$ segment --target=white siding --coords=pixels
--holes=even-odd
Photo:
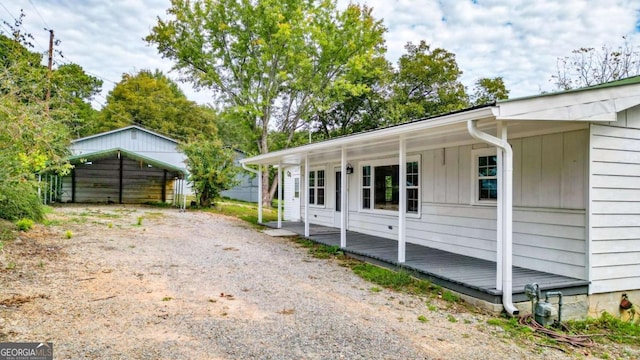
[[[592,198],[591,211],[591,246],[592,276],[591,293],[621,291],[640,288],[640,106],[620,113],[617,121],[608,125],[591,125],[591,168]]]

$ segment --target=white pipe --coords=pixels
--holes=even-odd
[[[309,212],[309,195],[308,182],[309,164],[308,153],[306,153],[305,156],[304,174],[302,183],[306,184],[302,187],[304,188],[303,197],[305,204],[304,227],[305,225],[304,232],[304,236],[308,239],[310,235]]]
[[[495,146],[499,148],[502,153],[502,158],[503,162],[498,164],[501,174],[502,181],[498,189],[498,200],[501,205],[501,211],[497,215],[500,220],[501,217],[502,239],[502,270],[502,286],[502,302],[505,309],[508,313],[514,316],[519,314],[519,310],[514,305],[512,301],[512,212],[513,152],[511,147],[507,140],[506,133],[506,129],[501,127],[501,134],[502,138],[498,138],[478,130],[477,125],[477,120],[469,120],[467,123],[468,132],[474,138]]]
[[[282,165],[279,161],[278,166],[277,180],[278,182],[277,186],[278,190],[278,200],[277,215],[278,217],[277,228],[280,229],[282,228]]]
[[[254,174],[258,177],[258,224],[262,224],[263,213],[262,200],[262,165],[259,165],[259,166],[258,170],[255,170],[248,167],[245,163],[241,163],[242,168]]]
[[[406,259],[406,140],[402,135],[399,142],[399,206],[398,229],[398,263],[404,263]]]
[[[341,149],[341,192],[340,196],[341,202],[341,213],[340,244],[340,248],[346,248],[346,233],[347,219],[346,215],[348,210],[346,208],[346,180],[348,175],[346,173],[347,162],[346,157],[346,148],[343,146]]]

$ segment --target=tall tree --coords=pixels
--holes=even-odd
[[[200,106],[194,102],[189,100],[174,82],[159,71],[142,70],[136,74],[124,74],[121,81],[111,90],[107,97],[107,102],[101,112],[98,122],[94,128],[94,132],[106,131],[129,125],[136,124],[176,138],[185,142],[200,135],[215,136],[217,132],[215,123],[216,115],[214,110],[204,106]]]
[[[481,78],[476,81],[473,93],[471,97],[472,104],[476,106],[492,103],[498,100],[508,99],[509,91],[505,85],[502,77],[496,77],[494,78]]]
[[[36,193],[35,173],[46,171],[56,171],[63,174],[70,169],[68,163],[64,160],[69,142],[68,130],[55,119],[52,111],[51,116],[47,114],[44,96],[46,89],[46,75],[41,64],[42,56],[30,51],[29,36],[20,31],[22,15],[15,25],[10,25],[13,32],[13,39],[0,35],[0,168],[0,218],[15,219],[19,217],[30,217],[37,221],[42,215],[42,207]],[[52,101],[58,97],[53,95]]]
[[[567,90],[575,88],[591,86],[636,75],[640,75],[640,50],[629,43],[624,36],[624,45],[614,48],[606,44],[599,49],[591,48],[581,48],[573,50],[570,56],[558,58],[556,64],[557,72],[550,79],[554,84],[558,90]]]
[[[337,88],[355,94],[365,91],[366,85],[351,83],[346,75],[350,71],[356,71],[384,52],[383,24],[372,17],[370,8],[350,4],[345,11],[338,11],[335,0],[232,0],[204,1],[172,0],[172,5],[168,12],[172,16],[171,20],[159,20],[146,40],[156,45],[161,55],[175,61],[175,68],[183,71],[196,86],[213,89],[236,121],[242,121],[254,135],[256,152],[266,153],[272,150],[268,135],[272,128],[287,134],[290,141],[296,130],[300,128],[312,109],[327,109]],[[264,191],[263,203],[268,207],[275,188],[271,186],[271,191]],[[269,190],[269,177],[265,170],[263,180],[264,190]]]
[[[390,123],[399,123],[424,117],[432,116],[461,109],[469,105],[469,100],[464,87],[459,78],[463,74],[456,62],[454,54],[440,48],[432,49],[424,40],[415,45],[410,42],[405,45],[407,53],[401,56],[398,62],[398,67],[393,87],[393,93],[387,117]]]

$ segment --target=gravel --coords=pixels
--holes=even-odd
[[[270,237],[238,220],[202,212],[180,212],[170,209],[119,207],[64,207],[56,208],[50,218],[59,219],[60,225],[38,228],[22,236],[22,244],[12,244],[6,257],[16,256],[24,248],[27,255],[13,270],[2,272],[3,299],[9,296],[33,296],[30,300],[18,306],[0,306],[0,341],[52,341],[56,359],[452,359],[562,359],[573,357],[551,348],[519,346],[499,328],[487,324],[485,315],[448,308],[444,301],[397,293],[388,290],[372,291],[374,285],[359,278],[337,261],[316,259],[290,239]],[[438,311],[429,311],[427,302],[439,306]],[[74,232],[71,239],[64,238],[67,230]],[[141,227],[136,225],[138,217],[143,218]],[[425,323],[417,319],[422,315],[428,319]]]

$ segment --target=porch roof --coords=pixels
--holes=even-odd
[[[120,155],[133,160],[140,161],[158,168],[179,173],[184,175],[187,173],[185,169],[175,166],[159,160],[155,159],[130,151],[120,148],[112,148],[109,149],[88,153],[71,156],[68,159],[70,163],[75,164],[84,163],[88,161],[95,161],[111,157]]]
[[[349,159],[365,158],[386,153],[397,153],[399,138],[405,138],[408,148],[417,147],[425,147],[425,143],[434,148],[448,144],[460,143],[471,139],[466,129],[466,123],[470,120],[478,120],[478,128],[483,131],[494,132],[498,121],[508,122],[509,127],[524,130],[570,123],[580,123],[600,121],[615,121],[617,113],[640,104],[640,76],[592,87],[508,100],[430,118],[416,120],[401,124],[268,153],[240,160],[244,164],[269,165],[277,164],[288,165],[299,165],[304,162],[305,156],[309,156],[310,161],[335,161],[340,159],[342,147],[347,151]]]

